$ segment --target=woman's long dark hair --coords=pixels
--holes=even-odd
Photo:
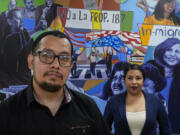
[[[155,86],[154,85],[155,91],[156,92],[158,92],[165,88],[167,83],[165,77],[163,76],[158,68],[158,67],[155,66],[149,63],[145,63],[143,64],[142,65],[142,69],[143,67],[146,78],[148,78],[154,82]]]
[[[154,58],[156,63],[161,66],[164,67],[165,65],[168,66],[164,60],[163,59],[164,54],[166,51],[167,50],[174,46],[176,44],[180,44],[180,40],[177,38],[169,38],[159,44],[155,49],[154,54]]]
[[[175,0],[159,0],[159,1],[156,6],[153,14],[154,14],[156,19],[159,20],[165,19],[164,18],[164,5],[165,3],[169,3]],[[170,14],[168,18],[169,20],[173,21],[175,25],[179,25],[180,24],[180,20],[179,19],[175,14],[175,10],[173,10]]]

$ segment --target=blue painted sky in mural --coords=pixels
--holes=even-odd
[[[133,21],[133,30],[131,31],[135,32],[138,32],[138,23],[142,24],[144,20],[145,14],[143,10],[136,6],[137,0],[128,0],[128,1],[120,5],[120,10],[123,11],[132,11],[134,12]]]

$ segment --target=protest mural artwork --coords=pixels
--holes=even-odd
[[[68,86],[82,93],[86,94],[94,99],[103,114],[106,103],[113,95],[118,94],[126,90],[123,77],[125,68],[131,63],[141,64],[144,69],[147,77],[144,83],[144,90],[150,93],[154,93],[162,99],[167,109],[172,128],[172,133],[180,134],[180,110],[178,106],[180,97],[180,41],[180,12],[179,10],[180,4],[179,0],[169,0],[167,3],[166,0],[146,0],[146,4],[141,0],[88,0],[10,0],[0,0],[0,25],[1,23],[0,34],[0,101],[4,100],[26,87],[30,83],[32,73],[27,66],[26,58],[30,51],[30,38],[35,36],[39,30],[55,29],[64,32],[72,41],[74,49],[74,65],[67,81]],[[165,4],[171,9],[164,18],[163,13],[167,11],[164,5]]]

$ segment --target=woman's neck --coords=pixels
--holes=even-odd
[[[170,14],[171,13],[165,12],[164,14],[164,18],[168,19]]]
[[[173,75],[173,68],[171,67],[164,66],[166,67],[164,67],[165,77],[172,77]]]
[[[129,112],[138,112],[145,111],[145,98],[143,93],[141,91],[141,93],[137,95],[133,95],[129,93],[127,93],[126,100],[126,111]]]
[[[142,98],[144,98],[144,96],[143,92],[141,92],[136,94],[132,94],[127,92],[126,101],[127,103],[131,103],[132,102],[133,103],[137,101]]]

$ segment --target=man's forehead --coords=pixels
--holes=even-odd
[[[40,40],[40,43],[48,43],[46,42],[51,43],[56,43],[60,45],[63,44],[69,45],[68,44],[70,45],[69,41],[65,38],[61,38],[53,35],[48,35],[44,37]]]
[[[59,48],[60,45],[61,47],[61,43],[63,47],[67,49],[72,53],[73,48],[72,43],[68,37],[63,33],[59,31],[55,30],[51,30],[51,29],[49,30],[44,30],[40,31],[33,35],[34,44],[32,48],[32,50],[38,49],[41,43],[42,44],[52,44],[56,47]]]
[[[46,48],[47,49],[57,52],[59,52],[59,50],[62,51],[64,47],[69,49],[65,49],[68,50],[69,54],[71,51],[71,46],[69,42],[66,38],[61,38],[54,36],[49,35],[44,37],[40,40],[39,44],[39,48],[42,49]],[[58,39],[55,39],[56,38]]]

